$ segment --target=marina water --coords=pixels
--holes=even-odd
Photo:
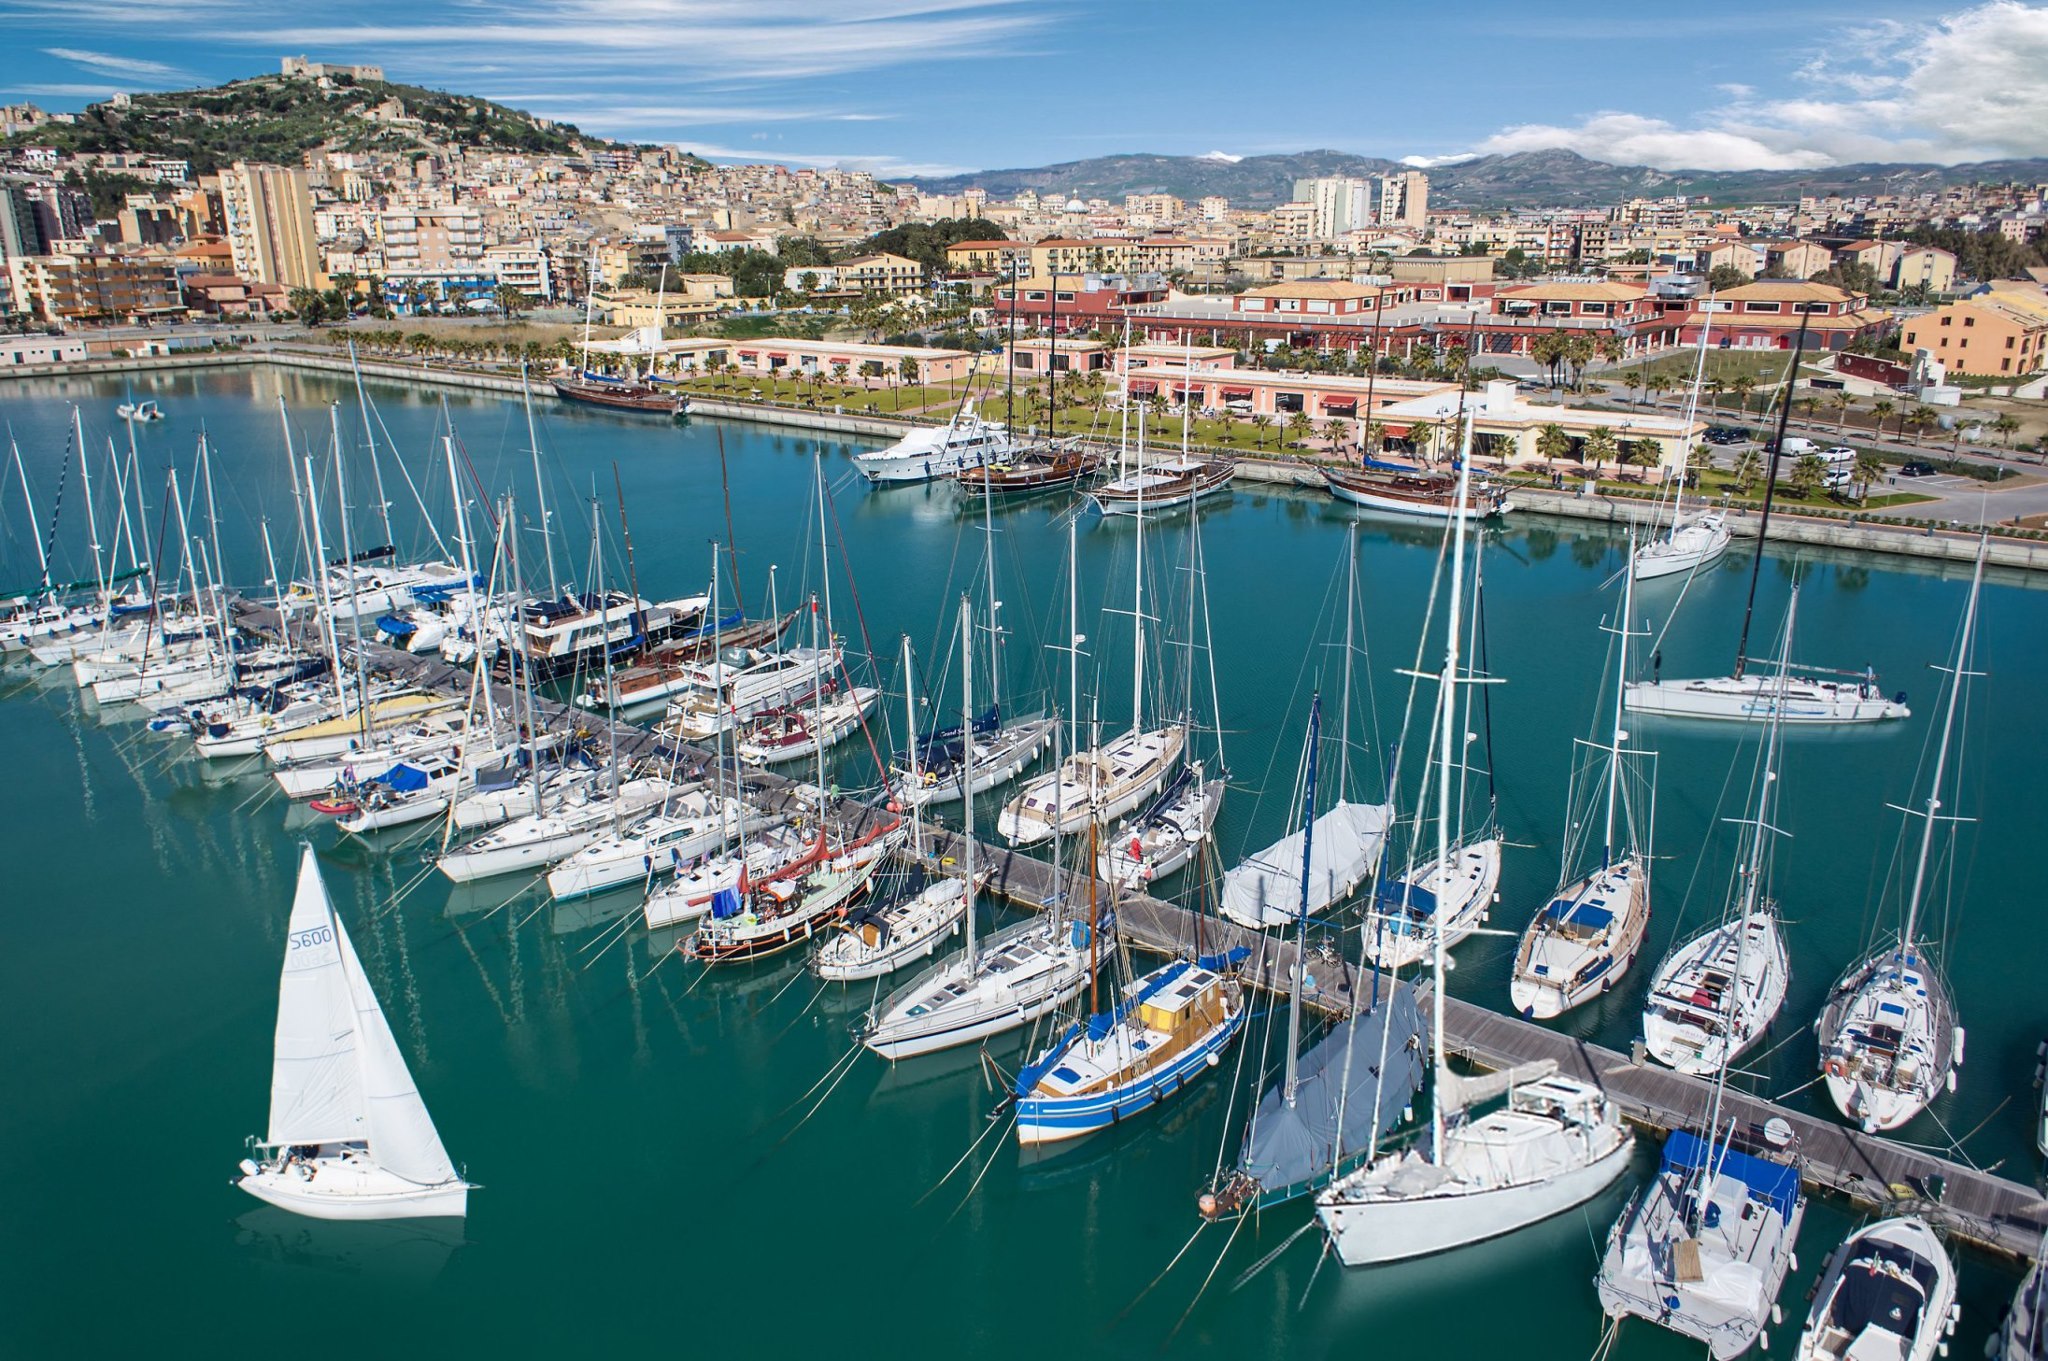
[[[1598,1341],[1597,1246],[1626,1193],[1470,1251],[1364,1273],[1319,1263],[1321,1236],[1305,1234],[1240,1288],[1237,1279],[1305,1222],[1298,1203],[1246,1224],[1197,1301],[1230,1230],[1209,1228],[1169,1277],[1138,1299],[1195,1229],[1194,1197],[1237,1146],[1258,1049],[1153,1115],[1047,1159],[1024,1162],[997,1130],[962,1172],[937,1185],[988,1126],[1002,1081],[971,1053],[889,1067],[864,1057],[836,1088],[805,1094],[846,1052],[871,991],[819,987],[792,956],[707,977],[628,922],[632,893],[554,907],[510,878],[452,891],[413,847],[367,849],[284,803],[266,777],[216,778],[133,723],[103,725],[63,673],[0,674],[9,855],[0,989],[9,1089],[0,1156],[7,1286],[0,1352],[333,1355],[684,1349],[691,1354],[1012,1357],[1203,1353],[1300,1358],[1426,1347],[1432,1354],[1583,1358]],[[852,579],[834,563],[834,626],[895,688],[900,635],[941,666],[955,601],[981,571],[982,521],[948,486],[872,491],[851,475],[849,442],[745,423],[666,422],[564,411],[547,404],[540,429],[563,575],[590,585],[589,499],[603,502],[612,583],[620,582],[613,464],[626,495],[638,588],[651,599],[703,590],[713,541],[728,538],[720,434],[746,608],[764,611],[771,562],[784,610],[821,582],[809,480],[821,455]],[[1793,992],[1747,1086],[1819,1110],[1810,1022],[1827,987],[1871,936],[1909,798],[1968,578],[1965,566],[1772,549],[1751,650],[1767,656],[1795,571],[1805,580],[1796,656],[1809,664],[1874,668],[1916,702],[1906,724],[1788,738],[1776,887],[1792,954]],[[1345,534],[1356,522],[1367,637],[1353,759],[1380,771],[1396,738],[1435,556],[1436,529],[1353,515],[1315,495],[1243,485],[1202,517],[1214,661],[1230,780],[1217,853],[1230,860],[1282,833],[1310,690],[1336,691]],[[353,1225],[297,1219],[229,1187],[245,1136],[262,1128],[279,959],[299,838],[309,837],[444,1139],[480,1189],[466,1221]],[[2032,1182],[2033,1049],[2047,1027],[2036,873],[2048,597],[2032,579],[1990,574],[1957,813],[1974,818],[1941,868],[1936,916],[1969,1038],[1960,1089],[1904,1133]],[[1518,931],[1555,882],[1573,737],[1588,731],[1624,541],[1603,527],[1522,515],[1490,539],[1485,572],[1494,758],[1508,855],[1494,926]],[[137,432],[152,518],[171,462],[187,473],[202,423],[211,442],[229,578],[262,592],[261,515],[281,548],[296,540],[276,402],[324,468],[330,400],[353,446],[361,426],[349,386],[258,367],[151,380],[169,419]],[[1638,723],[1631,739],[1659,753],[1654,914],[1646,957],[1612,997],[1566,1016],[1561,1028],[1626,1052],[1654,960],[1721,910],[1748,765],[1735,730]],[[1009,709],[1064,703],[1065,529],[1048,503],[996,511]],[[1132,525],[1083,516],[1079,536],[1087,668],[1082,687],[1109,731],[1128,718]],[[0,398],[47,520],[73,401],[81,405],[98,481],[122,383],[54,379],[11,383]],[[1741,546],[1690,591],[1660,650],[1666,676],[1721,674],[1734,649],[1751,558]],[[479,485],[517,490],[528,527],[536,513],[524,417],[516,400],[451,391],[444,400]],[[435,437],[445,393],[374,383],[369,394],[444,535],[450,498]],[[1824,1201],[1810,1215],[1772,1351],[1790,1352],[1808,1284],[1853,1217]],[[1154,618],[1179,635],[1186,601],[1185,518],[1147,529]],[[1957,1357],[1974,1356],[2012,1289],[2003,1267],[1966,1254]],[[1479,937],[1460,949],[1453,991],[1504,1010],[1513,938]],[[0,496],[8,581],[32,580],[35,554],[16,485]],[[430,552],[412,496],[385,463],[401,553]],[[82,506],[65,504],[56,570],[90,577]],[[1694,1355],[1673,1336],[1631,1324],[1617,1356]],[[1642,614],[1661,631],[1676,583],[1641,592]],[[1171,696],[1187,662],[1168,650],[1148,669]],[[364,538],[373,498],[357,457],[349,472]],[[849,786],[873,765],[852,743],[843,757]]]

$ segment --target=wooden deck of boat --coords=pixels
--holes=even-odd
[[[1962,1241],[2021,1258],[2037,1252],[2048,1229],[2048,1200],[2026,1185],[1730,1089],[1725,1116],[1756,1133],[1774,1117],[1793,1129],[1792,1150],[1808,1187],[1847,1198],[1865,1209],[1924,1214]],[[1476,1066],[1495,1070],[1550,1059],[1563,1074],[1600,1085],[1632,1123],[1659,1134],[1697,1123],[1708,1105],[1708,1083],[1453,996],[1444,1002],[1449,1050]],[[1283,996],[1295,971],[1295,943],[1138,894],[1115,902],[1120,933],[1138,947],[1169,955],[1198,945],[1204,954],[1244,948],[1243,974],[1251,984]],[[991,871],[990,891],[1024,910],[1047,910],[1065,889],[1070,911],[1085,915],[1091,886],[1075,871],[1056,872],[1049,860],[976,840],[976,867]],[[1335,1013],[1374,985],[1369,972],[1331,952],[1311,950],[1304,1002]],[[424,687],[466,694],[472,674],[439,659],[366,643],[366,664]],[[620,725],[618,743],[621,759],[637,759],[674,749],[692,764],[710,765],[713,753],[668,742],[642,726]],[[808,787],[770,772],[749,771],[744,782],[748,796],[772,812],[801,803]],[[837,796],[830,811],[837,824],[855,834],[895,815],[874,804]],[[925,845],[930,858],[959,864],[967,848],[959,833],[927,827]],[[594,728],[604,721],[598,714],[536,699],[543,721]],[[274,635],[281,631],[275,611],[244,601],[236,605],[244,627]],[[499,706],[511,710],[510,686],[493,687]],[[1108,889],[1095,884],[1098,910],[1107,909]]]

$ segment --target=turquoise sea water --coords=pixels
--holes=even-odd
[[[1377,1272],[1318,1266],[1319,1236],[1304,1235],[1241,1288],[1236,1280],[1304,1222],[1298,1205],[1245,1228],[1222,1257],[1227,1230],[1206,1230],[1166,1280],[1138,1299],[1194,1230],[1193,1199],[1236,1138],[1252,1076],[1233,1061],[1180,1102],[1109,1135],[1027,1164],[994,1131],[960,1172],[937,1184],[988,1127],[996,1096],[972,1055],[887,1067],[864,1057],[821,1103],[805,1092],[845,1053],[868,991],[819,991],[792,958],[706,977],[629,924],[630,895],[553,908],[510,881],[452,897],[437,875],[391,902],[424,868],[415,849],[365,850],[287,811],[265,778],[215,778],[130,724],[103,725],[67,681],[12,668],[0,676],[6,759],[0,823],[11,830],[0,1010],[10,1088],[0,1147],[6,1298],[0,1350],[239,1354],[281,1345],[318,1356],[473,1348],[509,1354],[657,1347],[767,1355],[1354,1355],[1379,1346],[1564,1358],[1590,1356],[1600,1330],[1590,1279],[1624,1190],[1502,1242]],[[1894,867],[1899,819],[1884,804],[1909,800],[1968,574],[1913,561],[1773,557],[1763,575],[1754,652],[1769,650],[1795,569],[1802,575],[1800,659],[1877,669],[1916,700],[1907,724],[1788,741],[1776,882],[1793,953],[1793,994],[1753,1086],[1815,1108],[1810,1019],[1827,984],[1861,952]],[[298,837],[309,836],[449,1149],[482,1187],[462,1228],[322,1225],[266,1209],[227,1185],[245,1135],[263,1128],[278,963]],[[1949,966],[1970,1037],[1960,1090],[1906,1132],[2031,1182],[2032,1050],[2048,1024],[2032,868],[2039,807],[2038,678],[2048,664],[2048,593],[1995,574],[1983,595],[1982,648],[1956,811],[1974,817],[1939,873]],[[1312,497],[1243,488],[1202,521],[1230,793],[1218,841],[1231,858],[1282,833],[1309,689],[1339,687],[1334,641],[1348,513]],[[872,491],[849,476],[850,445],[736,423],[722,426],[746,604],[761,609],[770,562],[785,606],[821,582],[809,494],[820,450],[852,573],[831,577],[836,624],[894,686],[906,631],[927,663],[949,648],[953,603],[980,567],[981,529],[945,488]],[[1621,541],[1585,526],[1527,517],[1492,542],[1485,571],[1500,812],[1511,850],[1495,924],[1518,929],[1555,881],[1572,742],[1592,721]],[[563,575],[589,582],[588,497],[603,500],[613,578],[620,572],[612,464],[627,494],[639,588],[653,598],[701,590],[725,523],[716,428],[562,411],[540,412]],[[202,421],[214,445],[223,552],[235,581],[264,577],[257,517],[267,513],[282,554],[294,536],[276,405],[285,397],[298,441],[324,456],[329,399],[354,440],[353,392],[322,380],[237,369],[154,385],[171,418],[139,433],[151,517],[173,459],[185,476]],[[1749,763],[1732,731],[1642,724],[1637,738],[1658,751],[1656,907],[1646,959],[1613,998],[1569,1015],[1565,1029],[1626,1049],[1651,963],[1720,909]],[[1368,793],[1397,731],[1435,553],[1430,530],[1367,519],[1358,528],[1366,644],[1355,760]],[[1065,528],[1043,503],[997,512],[1012,708],[1064,695]],[[1129,609],[1133,527],[1085,517],[1078,532],[1090,694],[1106,727],[1128,721],[1130,636]],[[0,391],[46,519],[73,400],[103,450],[120,385],[51,379]],[[1718,673],[1734,647],[1750,559],[1741,548],[1692,591],[1662,650],[1665,675]],[[486,489],[514,486],[534,516],[524,419],[516,402],[448,393],[464,457]],[[444,529],[448,481],[434,437],[443,394],[376,385],[371,395]],[[1186,610],[1185,521],[1147,530],[1152,614],[1178,631]],[[1851,1221],[1845,1209],[1815,1206],[1772,1350],[1789,1355],[1808,1282]],[[1973,1356],[2013,1284],[2002,1268],[1969,1257],[1957,1356]],[[1474,939],[1461,952],[1454,990],[1504,1008],[1511,939]],[[32,576],[33,548],[12,480],[0,500],[7,579]],[[59,563],[90,575],[74,466]],[[1647,1325],[1631,1323],[1617,1356],[1694,1355]],[[409,493],[386,467],[401,547],[423,546]],[[1181,687],[1184,662],[1171,652],[1148,660],[1156,696]],[[1639,614],[1660,627],[1675,587],[1644,591]]]

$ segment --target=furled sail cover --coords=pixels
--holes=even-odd
[[[1446,1114],[1460,1111],[1508,1092],[1511,1088],[1548,1078],[1558,1070],[1555,1060],[1539,1060],[1503,1071],[1474,1076],[1459,1075],[1445,1067],[1438,1072],[1437,1101]]]
[[[1322,914],[1359,885],[1379,859],[1392,816],[1392,804],[1369,805],[1341,801],[1315,819],[1309,878],[1308,911],[1311,916]],[[1231,919],[1256,929],[1282,925],[1294,921],[1301,909],[1302,831],[1298,829],[1227,873],[1222,908]]]
[[[1340,1162],[1364,1153],[1373,1139],[1394,1128],[1421,1086],[1428,1046],[1413,987],[1397,983],[1375,1008],[1337,1024],[1299,1060],[1295,1103],[1289,1107],[1280,1083],[1265,1093],[1252,1119],[1240,1168],[1258,1184],[1263,1199],[1302,1192],[1328,1179]]]
[[[358,1061],[355,1011],[343,967],[341,927],[333,912],[311,847],[304,850],[287,934],[275,1037],[268,1141],[273,1145],[310,1144],[361,1139],[366,1135],[365,1100]]]

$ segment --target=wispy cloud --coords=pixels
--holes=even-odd
[[[68,47],[48,47],[41,49],[44,53],[102,75],[146,81],[189,79],[188,73],[162,62]]]

